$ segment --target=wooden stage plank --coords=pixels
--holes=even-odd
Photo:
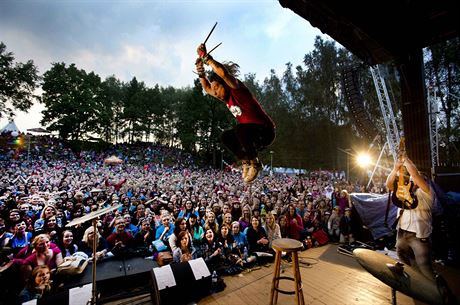
[[[299,254],[299,259],[304,262],[310,262],[309,266],[302,264],[300,269],[303,283],[303,291],[306,304],[371,304],[382,305],[391,304],[391,288],[374,277],[362,268],[354,258],[337,253],[337,245],[331,244],[323,247],[310,249]],[[227,287],[224,291],[209,296],[199,302],[199,304],[240,304],[244,300],[248,304],[268,304],[272,278],[273,265],[271,263],[270,268],[262,267],[261,269],[235,276],[224,277]],[[397,293],[397,303],[401,305],[424,304],[398,292]],[[279,294],[278,304],[295,304],[295,296]],[[292,276],[291,264],[283,262],[284,275]],[[290,281],[280,281],[281,288],[292,290],[294,284]]]
[[[352,257],[337,253],[337,245],[331,244],[322,247],[310,249],[299,253],[300,267],[305,303],[311,305],[391,305],[391,288],[373,276],[361,267],[357,261]],[[249,272],[245,271],[238,275],[224,277],[227,288],[221,292],[210,295],[200,301],[198,305],[264,305],[268,305],[273,273],[273,263],[267,267],[263,266],[259,269]],[[445,277],[458,300],[460,293],[460,273],[458,269],[441,267],[441,270],[437,269]],[[397,292],[397,305],[425,305],[423,303]],[[295,296],[279,294],[278,304],[287,305],[295,304]],[[292,265],[283,261],[282,269],[283,275],[292,276]],[[280,281],[280,288],[287,290],[293,290],[294,285],[292,281]],[[109,303],[110,305],[127,304],[126,299]],[[301,262],[309,262],[308,266]]]

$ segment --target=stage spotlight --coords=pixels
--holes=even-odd
[[[359,167],[365,168],[371,164],[371,158],[369,154],[365,153],[361,153],[357,155],[356,160],[357,163]]]

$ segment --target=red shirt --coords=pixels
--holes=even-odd
[[[133,241],[133,235],[128,232],[124,232],[120,233],[114,232],[108,236],[106,240],[109,245],[109,246],[113,248],[117,242],[121,241],[124,244],[122,245],[129,246]]]
[[[57,267],[56,262],[56,256],[61,253],[61,250],[57,247],[53,248],[51,248],[52,252],[52,257],[46,260],[45,265],[47,265],[48,266],[50,270],[54,269]],[[32,267],[33,268],[37,266],[38,266],[37,255],[36,251],[35,253],[34,251],[32,254],[25,259],[25,262],[31,265]]]
[[[250,123],[263,125],[268,127],[275,128],[275,124],[262,108],[259,103],[252,94],[246,86],[240,81],[238,81],[239,88],[235,89],[230,89],[230,95],[226,103],[227,106],[230,111],[235,117],[239,124],[248,124]]]

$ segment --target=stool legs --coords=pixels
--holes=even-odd
[[[303,305],[305,304],[304,299],[302,287],[301,275],[300,272],[298,258],[298,253],[293,251],[292,255],[293,269],[295,284],[295,290],[296,300],[298,305]]]
[[[279,286],[279,281],[281,262],[281,253],[280,251],[276,251],[275,260],[275,267],[270,296],[270,305],[273,305],[277,303],[278,296],[278,292],[277,290]]]
[[[292,252],[287,255],[291,255],[292,261],[292,269],[294,278],[295,286],[296,305],[305,305],[302,287],[302,283],[298,259],[298,252]],[[281,252],[276,250],[275,263],[275,267],[272,284],[270,295],[270,305],[277,304],[278,296],[279,281],[281,265]],[[293,278],[283,278],[286,279],[291,279]],[[286,291],[282,293],[287,293]]]

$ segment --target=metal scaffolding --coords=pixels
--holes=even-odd
[[[393,158],[395,162],[397,158],[397,147],[399,146],[400,136],[397,124],[395,118],[390,98],[389,97],[384,78],[382,76],[378,65],[370,66],[370,71],[372,75],[378,98],[385,126],[386,141],[391,154]]]
[[[428,114],[429,123],[430,145],[432,166],[432,174],[434,174],[435,167],[439,165],[439,148],[438,143],[439,145],[438,132],[438,107],[436,94],[436,90],[429,86],[428,87],[428,92],[427,104],[429,113]]]

